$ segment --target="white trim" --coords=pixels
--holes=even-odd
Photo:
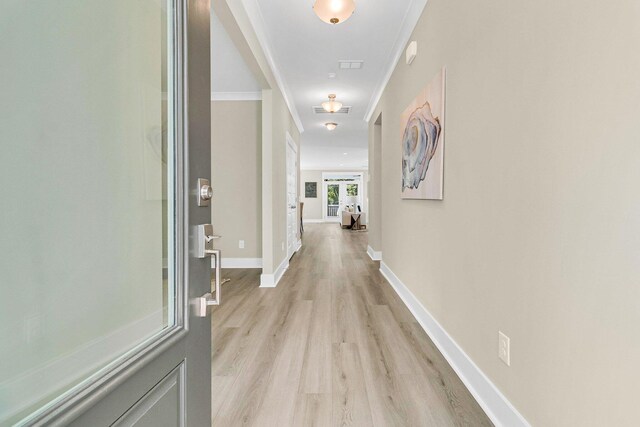
[[[267,34],[265,22],[259,6],[256,0],[242,0],[242,3],[262,49],[266,59],[289,110],[299,132],[304,133],[304,128],[296,108],[289,90],[275,63],[271,47],[270,39]]]
[[[367,249],[367,253],[372,260],[375,261],[381,261],[382,259],[382,252],[380,251],[376,251],[370,246],[368,246]]]
[[[261,281],[260,288],[275,288],[279,282],[285,272],[289,266],[289,258],[285,256],[285,258],[273,274],[261,274]]]
[[[326,221],[322,219],[303,219],[303,224],[321,223],[324,223],[328,221]]]
[[[221,267],[224,269],[243,269],[262,268],[263,265],[262,258],[228,258],[222,257],[221,262]],[[215,260],[212,258],[212,267],[214,263],[215,265]]]
[[[462,381],[493,423],[497,426],[520,427],[531,427],[526,420],[445,330],[412,293],[390,269],[382,260],[380,264],[380,271],[397,293]]]
[[[258,101],[262,100],[262,94],[261,90],[256,92],[211,92],[211,101]]]
[[[302,243],[301,239],[298,239],[296,243],[295,250],[296,254],[302,247]]]
[[[389,67],[387,71],[374,92],[367,108],[364,120],[369,122],[399,60],[403,54],[406,46],[427,3],[427,0],[413,0],[407,10],[397,33],[394,45],[390,53]]]
[[[286,140],[287,148],[285,161],[286,165],[285,196],[286,194],[285,207],[285,215],[287,235],[286,237],[287,249],[287,255],[290,259],[293,254],[299,250],[298,244],[299,242],[299,199],[299,163],[298,148],[289,131],[286,131]],[[295,215],[293,227],[295,232],[295,238],[298,241],[292,242],[293,252],[289,253],[290,236],[289,233],[289,219],[290,211],[288,195],[289,197],[289,183],[290,171],[295,175],[295,180],[294,184],[295,194],[294,198],[295,202]],[[289,149],[291,149],[295,158],[294,165],[289,165]],[[293,166],[294,170],[292,171],[289,170],[290,166]]]

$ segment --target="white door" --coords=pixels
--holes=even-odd
[[[325,221],[340,221],[341,207],[344,206],[344,198],[341,186],[339,182],[326,182],[325,180],[323,187],[324,212],[323,212]]]
[[[358,179],[345,178],[329,179],[324,180],[323,185],[323,217],[325,221],[333,222],[337,222],[341,221],[341,212],[348,207],[353,207],[354,212],[364,212],[363,200],[362,181],[361,177]]]
[[[295,144],[287,134],[287,162],[286,160],[287,173],[287,255],[289,259],[298,248],[298,240],[297,236],[298,228],[298,216],[297,193],[298,189],[297,180],[297,172],[298,168],[297,159],[297,153]]]
[[[210,260],[192,257],[189,229],[211,219],[210,208],[197,206],[195,198],[197,177],[207,178],[210,171],[209,3],[195,0],[129,0],[38,1],[2,0],[0,23],[0,201],[0,292],[0,426],[186,426],[211,426],[211,319],[194,316],[189,302],[210,290]]]

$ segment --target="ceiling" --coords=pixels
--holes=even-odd
[[[313,13],[314,0],[242,0],[242,4],[248,15],[282,91],[287,100],[299,128],[303,130],[301,138],[301,168],[306,169],[356,170],[368,167],[368,121],[395,65],[402,54],[409,37],[425,5],[427,0],[356,0],[356,13],[346,21],[335,26],[324,23]],[[214,21],[212,36],[212,60],[218,64],[212,90],[220,92],[249,92],[259,90],[259,84],[252,78],[247,78],[250,72],[221,25],[216,26]],[[326,100],[329,93],[337,93],[337,99],[352,108],[349,114],[317,114],[311,109]],[[340,69],[338,60],[363,60],[362,69]],[[330,133],[323,125],[330,121],[338,123],[338,128]],[[335,78],[329,78],[329,73],[335,73]]]
[[[246,64],[240,53],[227,33],[212,8],[211,13],[211,83],[212,97],[221,97],[225,94],[234,93],[234,94],[243,93],[249,94],[261,91],[261,87]]]

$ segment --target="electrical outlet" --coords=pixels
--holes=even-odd
[[[500,331],[499,330],[498,343],[498,357],[508,366],[510,366],[510,338]]]
[[[239,240],[239,247],[240,249],[244,249],[245,247],[245,241],[243,240]]]
[[[281,250],[284,251],[285,249],[285,243],[283,242],[281,242]]]

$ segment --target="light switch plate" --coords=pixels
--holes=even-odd
[[[508,366],[510,366],[510,338],[500,331],[499,330],[498,343],[498,357]]]
[[[239,247],[240,249],[244,249],[245,247],[245,241],[243,240],[239,240]]]

